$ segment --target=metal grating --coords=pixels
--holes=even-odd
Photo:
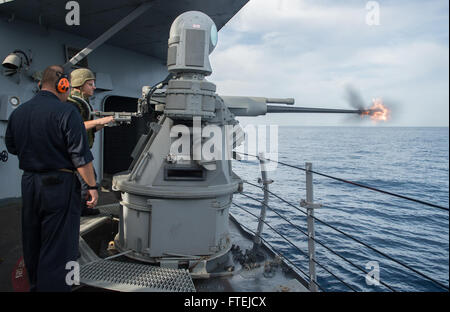
[[[118,203],[113,203],[115,204],[110,204],[98,206],[97,207],[103,215],[104,214],[109,215],[118,216],[120,211],[120,204]]]
[[[81,283],[92,286],[115,290],[128,292],[132,291],[141,292],[194,292],[196,291],[191,277],[188,270],[180,269],[163,268],[150,265],[123,262],[107,260],[100,260],[81,266],[80,273]]]

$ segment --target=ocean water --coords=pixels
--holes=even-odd
[[[278,127],[278,161],[305,168],[305,162],[311,162],[315,171],[439,205],[449,208],[449,128],[334,127]],[[314,201],[324,206],[314,211],[316,217],[376,249],[428,276],[448,286],[449,282],[449,212],[354,186],[314,174]],[[425,278],[326,226],[315,221],[316,239],[363,270],[376,275],[378,265],[379,280],[397,291],[447,291]],[[285,217],[305,232],[307,226],[305,214],[271,196],[266,221],[290,240],[303,252],[308,252],[307,237],[275,214],[274,210]],[[319,263],[357,291],[390,291],[386,286],[367,283],[366,274],[320,245],[316,243],[316,258]],[[304,171],[278,165],[276,170],[267,173],[274,182],[270,186],[270,190],[298,207],[301,199],[306,199]],[[268,226],[264,226],[263,238],[297,265],[304,272],[308,273],[308,260],[303,254],[271,230]],[[251,159],[233,162],[233,170],[243,179],[255,184],[260,176],[259,162]],[[317,281],[323,291],[353,291],[321,267],[317,266]],[[256,219],[236,206],[232,206],[230,212],[241,222],[254,232],[257,227]],[[259,216],[261,204],[237,193],[233,201]],[[262,200],[262,191],[256,187],[244,183],[244,193]]]

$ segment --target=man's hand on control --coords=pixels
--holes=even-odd
[[[103,127],[107,124],[114,121],[114,117],[112,116],[105,116],[107,117],[103,117],[95,120],[97,121],[99,126],[103,126]]]
[[[88,208],[93,208],[97,205],[98,201],[98,196],[99,198],[98,191],[94,189],[91,190],[87,190],[88,194],[88,195],[90,198],[91,199],[87,201],[87,204]]]

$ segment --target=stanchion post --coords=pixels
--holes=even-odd
[[[267,179],[266,163],[267,161],[264,156],[264,153],[259,153],[258,157],[260,162],[261,174],[261,179],[258,181],[263,184],[264,198],[263,202],[264,204],[262,205],[256,233],[254,239],[254,248],[261,246],[261,236],[266,215],[267,206],[269,201],[269,192],[268,194],[269,187],[268,185],[274,181]]]
[[[314,204],[313,184],[312,163],[307,162],[305,168],[306,166],[306,205],[304,205],[307,209],[307,220],[308,242],[309,268],[310,280],[309,289],[313,292],[318,292],[317,282],[315,260],[315,245],[314,212],[314,208],[316,208]]]

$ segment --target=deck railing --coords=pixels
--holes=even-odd
[[[266,167],[266,163],[274,161],[264,157],[264,153],[257,156],[236,152],[236,153],[257,158],[260,163],[261,173],[261,177],[258,181],[262,186],[246,181],[243,183],[259,188],[263,191],[263,201],[260,200],[246,193],[239,193],[240,195],[250,199],[261,204],[261,209],[259,217],[242,206],[234,202],[232,204],[259,220],[256,232],[252,232],[247,226],[243,227],[255,235],[254,244],[254,248],[257,248],[263,241],[276,253],[282,257],[293,266],[296,270],[302,274],[305,279],[309,284],[309,290],[315,292],[315,291],[324,290],[317,282],[316,264],[352,291],[358,291],[335,274],[328,268],[316,259],[316,243],[323,247],[328,251],[337,256],[353,267],[362,272],[368,277],[369,272],[344,256],[334,250],[319,240],[315,236],[315,220],[329,228],[343,235],[357,243],[368,248],[382,256],[428,280],[444,290],[449,291],[448,286],[423,273],[407,264],[402,262],[371,246],[330,224],[320,219],[315,215],[314,211],[322,206],[314,201],[313,175],[317,175],[374,191],[393,196],[439,209],[448,211],[448,208],[442,206],[405,196],[397,194],[369,186],[317,172],[312,170],[312,163],[305,163],[305,168],[300,167],[276,161],[279,164],[305,172],[306,180],[306,199],[301,199],[299,204],[294,204],[284,199],[280,196],[269,190],[269,186],[273,181],[268,178]],[[265,225],[287,242],[304,256],[308,261],[309,272],[307,273],[298,266],[293,263],[289,258],[277,250],[266,240],[262,236],[263,228]],[[268,207],[278,218],[283,220],[295,229],[307,237],[308,243],[308,251],[303,251],[287,237],[277,230],[265,220]],[[269,200],[270,196],[274,196],[289,206],[306,215],[307,225],[307,231],[302,230],[301,228],[269,206]],[[391,291],[397,291],[395,288],[380,280],[375,281]],[[305,207],[306,211],[300,209]]]

